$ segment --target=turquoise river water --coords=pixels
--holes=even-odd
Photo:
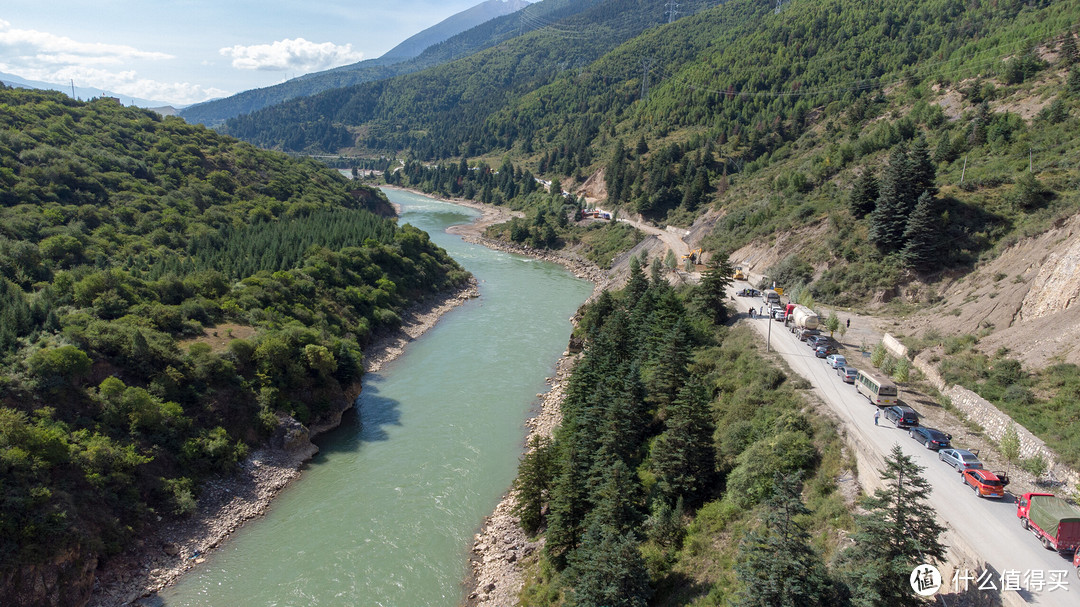
[[[387,190],[389,198],[404,207],[401,221],[422,228],[480,281],[480,297],[448,313],[432,330],[408,346],[403,356],[366,378],[355,412],[348,412],[339,428],[316,440],[322,450],[306,467],[301,478],[276,498],[266,516],[242,528],[200,567],[160,594],[167,607],[217,606],[453,606],[461,603],[471,538],[512,481],[525,434],[524,424],[569,337],[569,319],[593,289],[590,283],[574,278],[562,267],[469,244],[443,231],[450,225],[471,221],[476,211],[401,191]]]

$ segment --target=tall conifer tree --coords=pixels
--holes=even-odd
[[[576,607],[645,607],[653,594],[646,565],[637,544],[637,539],[633,533],[619,534],[615,528],[596,520],[589,528],[582,542],[582,546],[573,556],[570,574],[573,588],[569,595],[568,605]]]
[[[940,246],[939,218],[935,208],[936,199],[931,197],[929,191],[924,191],[919,198],[914,210],[910,216],[903,237],[905,243],[901,253],[901,258],[907,266],[921,270],[928,269],[938,257]]]
[[[901,248],[903,235],[909,210],[908,201],[910,194],[910,169],[906,146],[899,144],[892,149],[887,166],[879,183],[879,195],[875,209],[870,215],[870,240],[883,252],[895,251]]]
[[[727,297],[727,288],[733,281],[732,277],[734,269],[729,260],[724,256],[718,255],[711,260],[694,297],[699,306],[715,324],[721,324],[727,321],[728,315],[728,310],[725,302]]]
[[[937,562],[944,558],[945,547],[938,538],[945,529],[937,522],[934,510],[927,502],[931,489],[930,483],[921,476],[922,469],[895,444],[880,476],[885,485],[864,501],[865,514],[855,516],[858,529],[853,536],[855,543],[842,554],[842,561],[849,563],[849,582],[852,593],[852,604],[858,607],[906,607],[914,602],[915,597],[909,583],[910,572],[919,564]]]
[[[871,213],[875,208],[878,196],[878,182],[872,171],[865,169],[856,180],[849,198],[849,208],[854,217],[861,218]]]
[[[739,547],[739,559],[735,572],[744,585],[743,593],[737,604],[741,607],[811,607],[832,605],[830,583],[823,560],[810,545],[810,535],[799,519],[810,513],[801,500],[799,480],[797,474],[785,475],[777,473],[774,480],[774,492],[763,508],[764,530],[749,533]]]
[[[716,477],[715,466],[715,449],[713,445],[714,426],[709,408],[709,393],[699,377],[691,377],[681,391],[671,407],[666,422],[666,428],[652,444],[651,466],[657,477],[657,487],[671,505],[683,498],[688,505],[698,505],[709,492]]]

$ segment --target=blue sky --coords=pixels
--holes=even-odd
[[[142,0],[4,0],[0,8],[0,71],[31,80],[64,83],[74,80],[76,86],[106,89],[120,94],[184,105],[277,83],[307,73],[377,57],[406,38],[483,0]]]

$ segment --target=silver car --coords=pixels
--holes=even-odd
[[[849,366],[843,366],[836,369],[838,374],[839,374],[844,382],[854,384],[855,381],[858,374],[857,368]]]
[[[939,452],[939,459],[944,462],[953,467],[959,472],[969,469],[982,469],[983,465],[977,456],[977,454],[967,450],[959,449],[941,449]]]

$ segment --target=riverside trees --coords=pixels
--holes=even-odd
[[[523,593],[529,605],[643,605],[650,598],[683,605],[704,597],[738,597],[746,605],[846,605],[846,596],[860,596],[860,578],[824,564],[834,562],[841,543],[838,526],[849,527],[851,518],[835,487],[841,448],[833,423],[815,417],[784,377],[755,354],[756,339],[743,330],[714,325],[711,311],[685,303],[698,298],[703,286],[677,291],[655,275],[648,277],[635,258],[630,283],[621,293],[606,292],[585,309],[577,333],[586,339],[585,351],[568,382],[561,426],[549,447],[534,450],[523,459],[516,489],[530,504],[521,511],[523,525],[546,535],[538,574]],[[904,495],[918,473],[904,467]],[[904,522],[924,521],[927,510],[919,510]],[[717,538],[739,538],[757,528],[742,544]],[[696,584],[687,586],[687,572],[694,572]],[[739,563],[735,572],[717,563]]]
[[[80,103],[56,92],[0,89],[0,332],[0,580],[20,580],[15,569],[72,555],[89,561],[122,550],[149,520],[190,512],[202,477],[231,470],[252,447],[263,444],[284,414],[308,423],[342,401],[361,373],[362,349],[374,331],[396,327],[404,307],[422,296],[463,283],[468,275],[421,231],[378,215],[390,205],[377,190],[354,186],[322,165],[263,151],[177,119],[103,100]],[[0,596],[14,596],[1,582]]]
[[[677,291],[655,276],[647,277],[636,258],[629,286],[619,293],[606,292],[586,308],[576,332],[585,339],[585,350],[567,385],[563,423],[546,452],[537,449],[524,458],[516,487],[532,503],[522,521],[546,536],[541,567],[522,595],[532,605],[640,605],[659,600],[675,605],[722,596],[744,605],[873,605],[873,596],[913,598],[891,579],[908,561],[913,546],[928,560],[942,555],[932,510],[924,503],[926,483],[911,462],[894,452],[882,477],[894,479],[890,489],[867,500],[872,517],[893,522],[885,528],[861,517],[855,546],[839,560],[841,540],[854,525],[834,482],[841,473],[841,441],[831,421],[817,418],[779,372],[756,355],[756,341],[747,331],[715,325],[708,310],[684,303],[698,299],[703,286]],[[884,568],[883,559],[892,559],[889,572],[873,577],[872,565],[862,566],[864,557]],[[872,596],[870,587],[887,577],[891,585]],[[550,464],[549,475],[539,474],[541,460]],[[901,540],[880,541],[883,533],[896,534]],[[694,572],[696,584],[686,585],[687,572]],[[900,580],[906,586],[913,562]]]

